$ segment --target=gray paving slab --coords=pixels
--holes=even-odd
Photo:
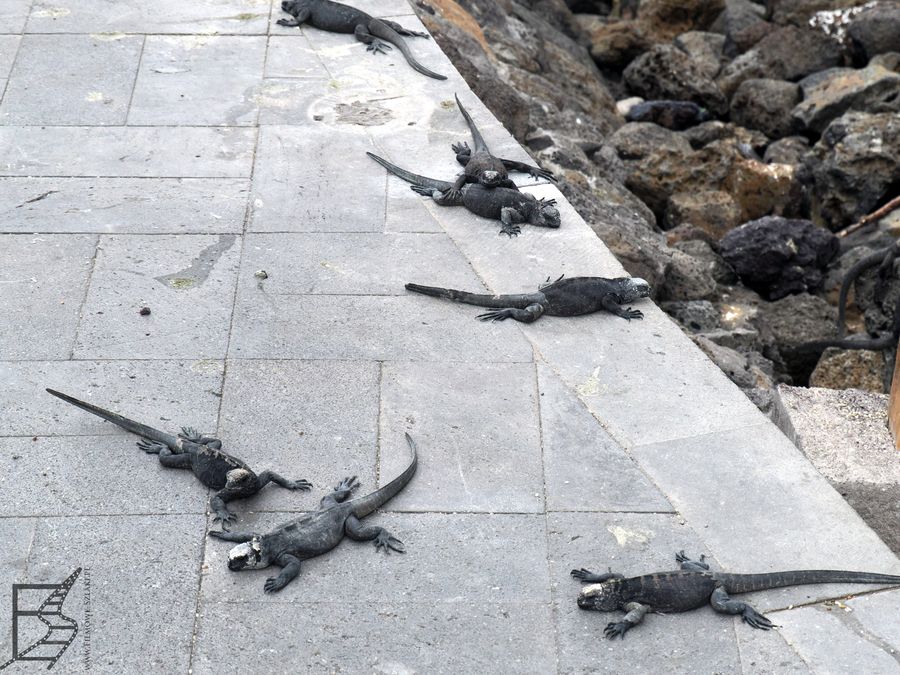
[[[430,363],[385,363],[382,381],[382,426],[380,450],[379,479],[384,484],[401,472],[410,459],[403,432],[407,430],[417,443],[422,456],[415,483],[392,501],[392,509],[430,511],[541,512],[544,507],[543,479],[534,367],[530,364],[459,364],[434,362]]]
[[[746,675],[810,675],[813,671],[793,647],[789,645],[781,631],[777,630],[765,631],[753,630],[736,617],[735,622],[735,632],[737,637],[741,660],[741,672]],[[778,622],[781,614],[777,613],[772,616],[773,621]]]
[[[469,265],[446,235],[441,233],[421,234],[292,233],[288,234],[249,234],[246,239],[240,283],[243,291],[259,294],[261,285],[267,295],[341,294],[346,295],[405,295],[404,283],[412,279],[425,277],[431,269],[442,268],[442,278],[457,286],[473,285],[477,280]],[[263,281],[253,276],[257,270],[265,270],[269,277]]]
[[[634,447],[631,453],[682,515],[701,532],[724,570],[732,572],[761,572],[796,569],[842,569],[898,573],[900,562],[872,530],[865,526],[854,511],[774,425],[767,422],[753,427]],[[762,611],[815,601],[872,588],[858,585],[814,585],[767,591],[743,596]],[[776,526],[780,523],[790,523],[789,529]]]
[[[4,496],[0,509],[0,517],[21,516],[50,516],[191,513],[206,514],[207,490],[190,471],[170,469],[161,466],[156,456],[148,455],[135,446],[136,436],[89,436],[0,438],[0,490]]]
[[[273,606],[301,602],[339,604],[396,602],[417,605],[412,614],[430,613],[436,605],[452,603],[474,606],[491,604],[513,599],[520,602],[549,604],[550,598],[546,559],[547,549],[543,515],[491,514],[401,513],[378,511],[365,519],[365,523],[383,527],[405,544],[406,553],[389,555],[375,549],[371,542],[356,542],[346,539],[328,554],[304,562],[300,575],[282,591],[272,594],[263,593],[264,580],[278,572],[278,567],[232,572],[227,569],[228,552],[235,544],[210,538],[206,547],[201,603],[222,602],[257,602]],[[265,532],[296,517],[296,513],[249,514],[234,525],[235,531]],[[315,498],[306,500],[309,509],[314,509],[324,490],[317,488]],[[373,489],[372,483],[364,483],[358,490],[359,495]]]
[[[13,66],[22,37],[19,35],[0,35],[0,83],[4,84]],[[2,15],[0,15],[0,21],[2,21]],[[0,92],[4,91],[0,88]]]
[[[379,673],[479,673],[499,668],[505,673],[553,673],[555,666],[552,638],[548,627],[551,619],[549,606],[511,601],[473,606],[462,601],[442,603],[436,606],[389,601],[375,604],[350,603],[241,604],[241,622],[235,623],[228,615],[237,610],[229,604],[204,605],[201,613],[193,663],[194,673],[218,673],[223,662],[249,672],[294,673],[374,672]],[[256,647],[256,637],[263,632],[268,640]]]
[[[65,359],[70,358],[80,309],[97,244],[96,235],[5,235],[0,253],[0,312],[7,318],[0,323],[0,360],[33,359]]]
[[[551,578],[559,643],[558,673],[612,672],[681,673],[722,673],[739,671],[740,663],[733,622],[707,608],[681,614],[650,615],[623,640],[608,640],[602,635],[607,622],[619,620],[621,613],[603,613],[581,610],[575,604],[581,585],[569,575],[571,568],[585,568],[602,573],[609,567],[628,576],[678,568],[673,554],[683,548],[693,557],[709,552],[693,531],[675,516],[659,514],[614,514],[560,513],[548,515]]]
[[[15,518],[5,518],[0,521],[0,541],[4,542],[0,550],[0,598],[7,607],[11,607],[12,583],[24,583],[28,582],[27,565],[27,557],[32,545],[38,520],[34,518],[13,519]],[[6,662],[12,652],[12,622],[6,619],[0,628],[0,663]]]
[[[129,516],[46,518],[39,521],[28,561],[28,583],[59,583],[78,567],[90,572],[90,672],[183,672],[187,670],[197,594],[204,517],[199,515],[171,515],[167,516]],[[84,583],[82,578],[66,598],[65,609],[84,626],[86,613]],[[81,646],[73,642],[73,654],[66,654],[65,672],[82,672],[86,670]]]
[[[145,127],[0,127],[0,176],[109,176],[168,177],[250,177],[256,129],[184,127],[149,128]]]
[[[283,79],[289,78],[314,79],[330,79],[330,75],[324,65],[317,51],[313,49],[303,32],[299,32],[280,35],[272,35],[268,38],[266,62],[264,72],[264,77]],[[321,97],[322,93],[321,87],[316,87],[315,90]]]
[[[143,36],[113,35],[24,35],[15,66],[10,73],[7,89],[0,107],[0,124],[17,125],[119,125],[124,124],[144,41]]]
[[[199,0],[189,3],[172,0],[156,0],[149,2],[142,0],[119,0],[112,5],[106,0],[35,0],[28,21],[28,33],[104,33],[115,32],[138,33],[211,34],[266,34],[269,11],[269,0]]]
[[[182,425],[214,430],[217,420],[224,366],[222,361],[124,361],[32,361],[0,362],[0,408],[6,413],[0,417],[0,436],[85,436],[114,435],[121,439],[132,438],[113,425],[50,396],[43,390],[52,388],[174,434]]]
[[[532,348],[520,333],[503,332],[500,325],[481,325],[479,330],[472,331],[472,308],[456,307],[427,298],[415,298],[407,296],[274,296],[261,292],[240,294],[236,305],[228,358],[237,359],[255,358],[406,360],[464,362],[531,362]]]
[[[344,127],[339,134],[332,129],[318,127],[267,126],[261,128],[253,185],[253,214],[249,231],[284,232],[314,232],[319,231],[372,232],[384,231],[384,194],[383,174],[366,170],[371,162],[364,153],[374,147],[364,132]]]
[[[257,94],[262,75],[266,49],[266,38],[262,36],[196,36],[151,35],[147,36],[128,117],[129,125],[200,125],[250,126],[255,125],[259,108]]]
[[[896,620],[897,592],[876,595],[885,597],[868,600],[869,596],[847,603],[844,608],[837,605],[816,605],[776,614],[778,622],[782,624],[780,631],[816,673],[839,673],[862,672],[880,675],[900,673],[900,655],[895,648],[897,636]],[[884,639],[885,632],[891,634],[890,641]],[[865,608],[860,614],[857,607]]]
[[[228,340],[230,320],[241,247],[240,237],[228,234],[218,235],[111,235],[102,237],[78,331],[74,353],[77,358],[90,359],[144,358],[161,359],[193,359],[224,358]],[[151,314],[143,317],[138,311],[149,306]]]
[[[312,80],[308,78],[272,78],[263,80],[257,89],[255,99],[259,107],[259,125],[315,125],[314,114],[311,109],[315,101],[321,97],[321,90],[325,85],[325,80]]]
[[[256,470],[271,469],[290,479],[306,478],[315,485],[312,493],[290,491],[271,486],[252,500],[235,502],[234,511],[285,510],[300,511],[312,508],[323,494],[346,476],[355,475],[370,488],[374,485],[377,444],[378,393],[379,367],[376,363],[344,361],[230,361],[222,401],[220,433],[225,448],[246,461]]]
[[[22,33],[27,20],[32,0],[6,0],[0,7],[0,33]]]
[[[168,178],[62,178],[13,177],[0,179],[0,222],[4,231],[30,233],[40,232],[57,233],[71,232],[122,233],[238,233],[242,231],[249,193],[249,180],[229,178],[216,179]]]
[[[548,510],[570,510],[653,512],[674,511],[669,503],[622,447],[605,431],[577,397],[574,391],[568,389],[547,365],[537,364],[539,386],[543,455]]]
[[[444,232],[442,226],[432,215],[426,206],[423,198],[410,199],[410,195],[414,195],[407,183],[386,176],[387,188],[385,224],[385,232]]]

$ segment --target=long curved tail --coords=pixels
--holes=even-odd
[[[455,98],[457,105],[467,124],[473,137],[474,147],[473,152],[481,151],[490,152],[485,141],[470,115],[461,103],[457,95],[455,93]]]
[[[716,578],[722,581],[729,593],[743,593],[797,585],[833,583],[900,584],[900,576],[853,571],[833,570],[796,570],[762,574],[736,574],[716,573]]]
[[[365,517],[383,505],[400,492],[411,480],[417,469],[417,451],[415,443],[408,433],[404,435],[412,453],[412,460],[408,467],[397,477],[377,490],[367,495],[351,500],[354,515],[358,518]]]
[[[46,388],[48,393],[116,425],[121,428],[145,438],[162,443],[173,449],[177,448],[179,439],[175,436],[142,424],[122,416],[77,399],[52,389]]]
[[[513,300],[518,296],[499,296],[483,294],[477,294],[458,290],[407,283],[405,286],[406,290],[426,295],[477,306],[492,308],[500,308],[519,307]]]
[[[399,49],[411,67],[422,74],[438,80],[447,80],[446,76],[437,73],[428,69],[416,61],[412,55],[404,39],[393,29],[382,21],[376,19],[371,21],[368,27],[371,34],[384,40],[391,43]]]
[[[391,173],[414,185],[418,185],[443,192],[450,189],[452,185],[451,183],[415,174],[399,167],[393,164],[381,157],[367,151],[368,156],[386,168]]]

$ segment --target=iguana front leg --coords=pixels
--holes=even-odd
[[[625,605],[626,614],[620,622],[610,622],[604,630],[605,637],[612,639],[617,636],[624,638],[625,633],[633,627],[639,624],[643,619],[645,614],[651,609],[650,606],[641,604],[636,602],[630,602]]]
[[[275,563],[284,567],[277,577],[271,577],[267,579],[264,585],[264,592],[269,593],[276,592],[282,589],[295,578],[300,573],[301,561],[295,556],[288,554],[282,554]]]
[[[525,222],[526,218],[522,212],[512,207],[501,207],[501,219],[502,226],[499,234],[507,234],[510,238],[521,233],[520,223]]]
[[[625,579],[624,575],[619,573],[613,573],[610,568],[607,573],[601,574],[595,574],[584,568],[571,570],[570,574],[583,583],[601,583],[613,579]]]
[[[294,19],[279,19],[276,23],[279,25],[287,27],[299,27],[308,20],[311,14],[311,10],[308,8],[303,8],[294,15]]]
[[[308,490],[312,488],[312,483],[304,479],[300,479],[293,481],[286,479],[274,472],[266,470],[260,473],[257,479],[257,491],[266,486],[269,482],[273,482],[283,488],[291,490]]]
[[[462,196],[461,190],[469,178],[464,173],[459,176],[451,187],[443,193],[443,198],[448,201],[456,201],[461,200]]]
[[[357,40],[368,45],[366,49],[374,54],[381,53],[387,54],[388,51],[392,50],[392,46],[380,40],[375,36],[370,33],[368,28],[364,24],[360,24],[355,27],[354,34]]]
[[[405,550],[402,542],[398,539],[390,535],[384,528],[375,526],[371,527],[365,527],[362,523],[355,515],[351,514],[346,520],[344,529],[347,536],[354,541],[366,541],[375,540],[375,545],[376,549],[383,548],[387,554],[392,550],[403,553]]]
[[[500,160],[508,171],[516,171],[518,172],[527,173],[536,178],[544,178],[553,181],[557,180],[550,171],[513,160],[501,159]]]
[[[744,622],[755,628],[768,630],[777,626],[747,603],[742,601],[732,600],[728,595],[724,587],[720,586],[713,591],[710,600],[710,604],[715,611],[731,615],[741,614]]]
[[[699,561],[691,560],[685,553],[683,549],[675,554],[676,560],[679,563],[682,570],[703,571],[708,571],[710,568],[709,564],[705,563],[706,555],[701,555]]]
[[[545,309],[544,306],[538,303],[533,303],[524,309],[512,308],[508,308],[493,310],[476,316],[476,318],[482,321],[502,321],[509,318],[525,323],[531,323],[537,320],[543,313]]]
[[[633,319],[639,320],[643,318],[642,311],[630,308],[623,308],[617,300],[611,293],[602,298],[601,302],[604,309],[609,312],[630,321]]]

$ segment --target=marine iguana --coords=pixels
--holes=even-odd
[[[169,468],[190,469],[204,485],[217,491],[210,499],[210,507],[215,515],[214,520],[221,520],[223,529],[237,517],[226,508],[226,502],[255,495],[270,482],[289,490],[309,490],[313,484],[303,479],[291,481],[271,471],[255,474],[245,462],[221,450],[221,440],[201,435],[189,427],[182,427],[181,433],[174,436],[48,388],[47,392],[67,402],[102,418],[130,432],[143,437],[136,445],[148,454],[157,454],[162,465]]]
[[[458,162],[464,166],[464,172],[457,179],[447,194],[447,198],[459,198],[462,187],[467,183],[477,183],[487,187],[503,187],[518,190],[517,186],[508,176],[508,170],[528,173],[534,177],[555,180],[551,172],[537,167],[513,160],[500,159],[492,154],[473,120],[455,94],[457,106],[465,119],[473,138],[474,149],[470,149],[466,142],[452,145]]]
[[[263,586],[266,593],[281,590],[299,574],[302,561],[324,554],[337,546],[345,536],[357,541],[374,540],[376,549],[384,548],[386,554],[391,551],[404,552],[403,543],[380,527],[364,527],[359,520],[382,506],[401,491],[410,481],[417,469],[417,454],[414,440],[406,433],[406,439],[412,452],[412,460],[406,470],[389,483],[367,495],[347,501],[353,489],[359,485],[355,476],[343,479],[335,489],[321,500],[318,510],[305,514],[278,527],[266,534],[210,531],[209,536],[240,544],[230,549],[228,565],[230,570],[261,569],[274,564],[283,568],[279,576],[268,578]]]
[[[483,217],[501,221],[502,226],[499,234],[506,234],[511,237],[519,235],[521,223],[542,227],[556,228],[560,227],[560,215],[555,206],[555,200],[540,200],[531,195],[512,188],[499,187],[489,188],[477,183],[464,184],[457,197],[450,194],[453,184],[411,173],[370,152],[366,154],[383,166],[391,173],[411,183],[411,189],[420,194],[431,197],[436,204],[443,206],[465,206],[470,212]]]
[[[604,310],[628,320],[644,318],[642,311],[621,306],[651,294],[649,283],[642,279],[625,277],[610,279],[599,277],[576,277],[564,279],[561,275],[556,281],[542,285],[537,292],[513,295],[497,295],[477,294],[456,290],[408,283],[404,286],[409,291],[493,309],[476,317],[483,321],[500,321],[510,318],[526,323],[531,323],[543,315],[568,317],[582,315]]]
[[[429,70],[414,59],[402,36],[430,38],[429,34],[405,29],[395,22],[373,17],[361,10],[351,6],[329,0],[284,0],[281,6],[283,11],[292,15],[295,19],[279,19],[276,24],[288,27],[299,27],[305,23],[321,30],[338,33],[353,33],[357,40],[368,45],[367,50],[375,53],[387,53],[391,46],[379,40],[387,41],[399,49],[411,67],[422,74],[438,80],[447,80],[445,76]]]
[[[584,569],[571,570],[571,575],[589,585],[583,588],[577,599],[578,606],[583,609],[607,612],[626,611],[623,621],[609,623],[604,630],[606,637],[624,636],[627,631],[641,622],[647,612],[662,613],[683,612],[698,608],[708,603],[717,612],[733,615],[741,614],[743,621],[755,628],[768,630],[776,625],[746,602],[731,599],[730,595],[805,584],[840,583],[900,584],[900,576],[850,571],[826,570],[789,571],[760,574],[732,574],[710,571],[703,555],[699,561],[692,561],[681,551],[675,555],[681,569],[629,578],[613,572],[596,574]]]

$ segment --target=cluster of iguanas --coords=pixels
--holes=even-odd
[[[289,480],[272,471],[254,472],[245,462],[222,451],[221,441],[185,427],[175,436],[51,389],[47,392],[141,437],[137,447],[147,453],[157,455],[163,467],[191,469],[202,484],[213,490],[208,506],[223,529],[208,532],[214,538],[237,543],[228,554],[228,568],[234,571],[280,565],[281,573],[265,581],[264,592],[280,591],[298,575],[302,561],[331,551],[345,536],[358,541],[374,541],[376,548],[404,552],[402,542],[380,527],[365,527],[360,520],[385,504],[409,483],[417,469],[417,449],[410,435],[405,435],[413,458],[407,468],[392,481],[368,495],[350,499],[352,491],[359,485],[355,476],[346,478],[321,500],[318,509],[264,533],[227,531],[235,516],[227,507],[229,501],[252,497],[270,482],[289,490],[309,490],[313,485],[304,479]],[[775,625],[748,604],[731,599],[729,595],[794,585],[822,583],[854,583],[899,584],[900,576],[829,570],[795,571],[764,574],[730,574],[711,572],[703,557],[693,562],[681,552],[675,556],[682,569],[630,578],[614,573],[595,574],[584,569],[572,570],[572,576],[586,583],[577,600],[579,607],[590,610],[627,612],[621,621],[609,623],[604,632],[608,637],[623,636],[649,612],[682,612],[708,604],[718,612],[740,616],[751,626],[767,630]],[[413,184],[412,189],[442,206],[462,205],[474,214],[502,222],[501,233],[512,237],[520,234],[522,224],[559,228],[561,218],[553,200],[543,201],[520,191],[507,172],[517,171],[552,180],[551,172],[526,164],[494,157],[471,117],[457,98],[457,104],[472,133],[474,148],[463,142],[452,147],[465,171],[452,182],[433,179],[411,173],[371,153],[367,153],[391,173]],[[476,318],[496,322],[510,318],[530,324],[544,314],[568,317],[604,310],[628,320],[642,318],[642,312],[625,305],[650,295],[650,284],[637,278],[563,277],[540,286],[537,292],[514,295],[488,295],[407,283],[409,291],[490,309]],[[429,37],[331,0],[285,0],[281,8],[294,17],[277,23],[293,27],[307,24],[328,31],[353,34],[375,54],[396,46],[415,70],[435,79],[447,79],[416,62],[401,36]]]

